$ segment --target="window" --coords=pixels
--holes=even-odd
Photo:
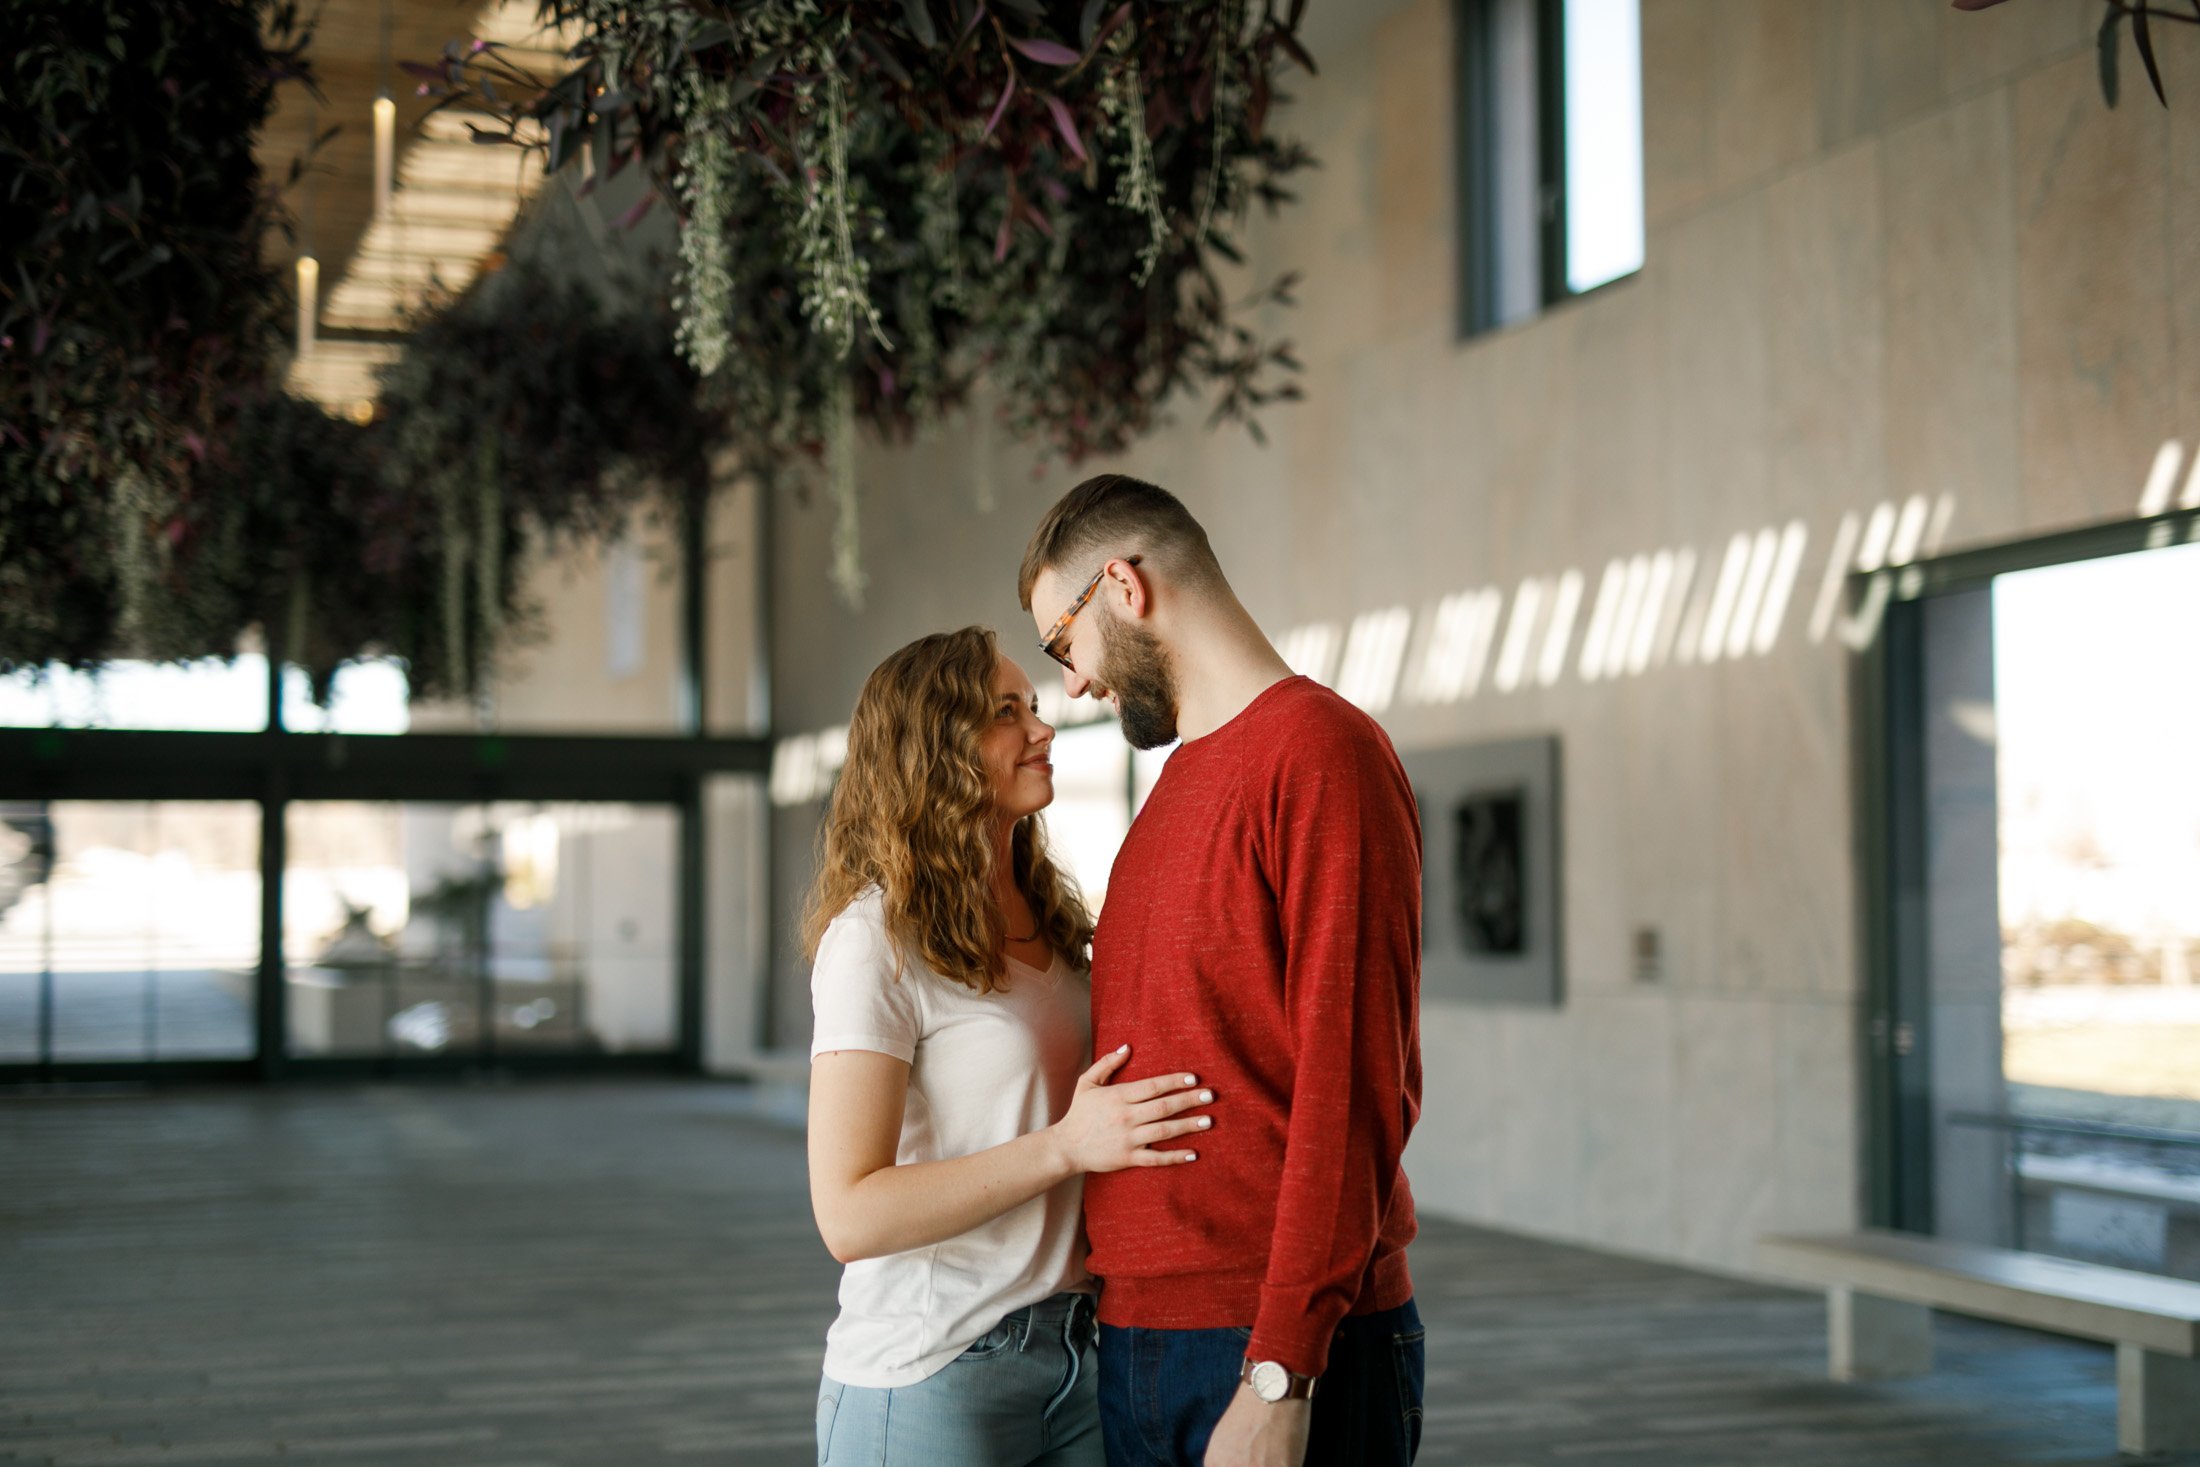
[[[261,953],[260,809],[247,802],[0,802],[0,1064],[249,1058],[254,1042],[254,976]]]
[[[2200,799],[2190,731],[2200,714],[2187,630],[2200,615],[2200,543],[2103,554],[2101,545],[2057,541],[1986,549],[1921,569],[1921,595],[1891,606],[1882,634],[1880,696],[1866,702],[1886,724],[1869,821],[1881,875],[1874,878],[1872,1051],[1878,1221],[1940,1236],[2200,1279]]]
[[[230,660],[209,658],[175,664],[119,659],[87,671],[58,664],[0,673],[0,726],[211,732],[259,732],[267,727],[268,679],[264,655],[250,651]],[[315,705],[310,678],[296,666],[283,669],[283,725],[293,732],[404,733],[409,723],[408,689],[402,665],[384,657],[341,666],[331,682],[327,707]]]
[[[1633,274],[1644,261],[1639,0],[1455,0],[1460,332],[1466,336],[1523,320],[1551,304]]]
[[[517,1052],[584,1054],[671,1051],[677,1042],[676,812],[669,807],[608,802],[377,803],[329,801],[289,805],[283,940],[289,1053],[302,1056],[508,1055]]]

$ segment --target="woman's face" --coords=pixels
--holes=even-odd
[[[1038,717],[1035,690],[1019,665],[1004,656],[996,664],[990,720],[980,739],[981,755],[989,776],[998,812],[1011,821],[1045,808],[1054,797],[1050,752],[1054,730]]]

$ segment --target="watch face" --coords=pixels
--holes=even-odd
[[[1284,1398],[1289,1386],[1288,1372],[1279,1363],[1272,1361],[1262,1361],[1253,1366],[1250,1379],[1255,1392],[1263,1401],[1276,1402]]]

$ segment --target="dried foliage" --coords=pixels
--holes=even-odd
[[[637,508],[663,507],[709,491],[708,456],[716,428],[671,347],[668,313],[640,315],[610,310],[596,293],[523,261],[482,279],[469,293],[423,320],[385,380],[374,420],[362,427],[278,392],[251,404],[198,474],[200,510],[180,535],[176,578],[168,587],[173,622],[200,648],[218,647],[256,623],[324,688],[340,663],[371,653],[402,658],[415,696],[463,695],[481,688],[499,653],[528,622],[522,559],[532,548],[603,541],[619,533]]]
[[[195,467],[246,395],[267,378],[287,297],[282,280],[261,259],[261,240],[282,218],[251,151],[281,81],[304,77],[303,46],[289,7],[260,0],[3,0],[8,52],[0,95],[0,176],[8,180],[0,223],[7,267],[0,275],[0,655],[11,662],[84,661],[125,645],[164,652],[164,630],[149,623],[151,586],[164,575],[190,504]]]
[[[251,150],[281,80],[305,76],[304,41],[275,0],[1,0],[14,44],[0,98],[0,154],[9,164],[9,277],[0,281],[0,669],[229,654],[251,626],[325,683],[341,662],[372,653],[404,658],[416,695],[474,690],[526,615],[518,561],[530,545],[614,534],[638,504],[708,493],[708,456],[727,445],[760,480],[824,478],[844,508],[837,575],[858,595],[851,449],[857,425],[897,441],[958,407],[981,374],[1011,430],[1069,458],[1121,449],[1155,425],[1177,394],[1210,394],[1214,420],[1242,420],[1297,391],[1289,346],[1262,338],[1253,317],[1289,300],[1290,277],[1232,292],[1224,281],[1251,206],[1287,200],[1281,180],[1312,160],[1268,127],[1278,72],[1311,65],[1295,35],[1303,0],[1056,0],[543,0],[544,17],[582,27],[570,75],[524,78],[489,44],[454,45],[422,85],[499,111],[498,143],[536,129],[554,167],[645,168],[682,215],[678,266],[634,308],[518,263],[422,318],[366,425],[335,419],[277,387],[288,284],[261,260],[261,239],[284,220]]]
[[[982,371],[1011,430],[1071,459],[1122,449],[1153,426],[1176,393],[1212,392],[1214,420],[1252,421],[1263,404],[1297,395],[1289,346],[1264,340],[1251,322],[1260,308],[1290,301],[1289,276],[1231,296],[1222,275],[1251,206],[1288,200],[1282,179],[1312,160],[1269,127],[1278,74],[1291,63],[1313,70],[1295,35],[1303,0],[1134,0],[1116,5],[1025,0],[542,0],[542,19],[578,27],[575,70],[560,79],[526,75],[493,46],[454,49],[440,65],[420,68],[423,90],[499,112],[504,131],[476,130],[484,141],[532,139],[560,169],[585,153],[594,178],[641,165],[680,209],[679,346],[729,412],[744,464],[766,478],[824,456],[845,411],[891,442],[956,406]]]

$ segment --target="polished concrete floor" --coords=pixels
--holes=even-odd
[[[808,1464],[815,1381],[837,1270],[811,1231],[799,1133],[739,1088],[704,1084],[611,1083],[0,1096],[0,1462],[95,1467],[283,1461],[485,1467],[642,1467],[665,1463]],[[1823,1380],[1823,1305],[1814,1297],[1427,1219],[1413,1255],[1431,1360],[1425,1463],[1502,1467],[1836,1467],[1988,1467],[1988,1463],[2115,1463],[2112,1358],[2104,1348],[1961,1320],[1940,1324],[1941,1368],[1927,1380],[1846,1389]]]

